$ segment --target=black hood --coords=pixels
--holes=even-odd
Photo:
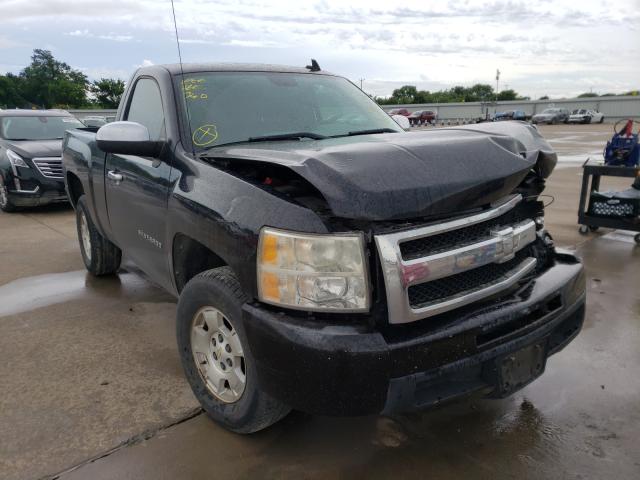
[[[14,141],[6,141],[6,147],[12,150],[21,156],[28,159],[36,157],[60,157],[62,153],[62,140],[36,140]]]
[[[522,122],[500,122],[439,129],[415,133],[381,134],[312,141],[273,142],[254,144],[246,144],[215,148],[209,152],[209,157],[275,164],[289,168],[317,188],[324,197],[335,216],[354,219],[373,220],[388,220],[448,214],[486,205],[511,193],[537,164],[541,176],[547,177],[555,165],[556,154],[534,128]]]

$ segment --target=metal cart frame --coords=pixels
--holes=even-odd
[[[599,190],[601,177],[604,176],[633,178],[640,176],[640,166],[636,167],[614,166],[590,164],[588,159],[583,165],[583,173],[578,215],[579,230],[581,234],[586,234],[589,230],[594,231],[602,227],[640,232],[640,222],[639,218],[627,219],[606,218],[587,214],[586,210],[592,192]],[[636,234],[634,238],[636,243],[640,243],[640,234]]]

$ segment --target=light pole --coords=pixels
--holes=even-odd
[[[364,78],[361,78],[359,79],[360,83],[360,87],[362,91],[363,89],[363,81],[365,80]]]
[[[499,69],[497,69],[496,72],[496,101],[498,100],[499,88],[499,83],[500,73],[501,73]]]

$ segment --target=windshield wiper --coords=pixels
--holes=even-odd
[[[324,139],[328,138],[327,136],[311,132],[293,132],[295,133],[290,133],[270,135],[253,137],[251,137],[246,141],[251,142],[275,141],[284,140],[299,140],[303,138],[308,138],[316,140]]]
[[[384,133],[400,133],[399,131],[389,128],[380,128],[378,129],[371,129],[355,131],[351,131],[346,134],[340,135],[335,135],[334,137],[356,136],[357,135],[379,134]]]

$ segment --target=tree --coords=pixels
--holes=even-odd
[[[468,102],[486,101],[494,98],[494,94],[493,87],[487,84],[475,84],[467,90],[464,96],[464,100]]]
[[[45,108],[60,107],[69,108],[86,106],[87,100],[86,96],[88,85],[87,76],[80,71],[72,69],[68,64],[56,60],[49,50],[35,49],[31,58],[31,64],[24,69],[20,74],[22,81],[22,96],[35,104]]]
[[[97,103],[103,108],[114,109],[118,107],[121,98],[124,91],[125,85],[124,81],[117,79],[102,78],[99,80],[93,81],[90,87],[90,90],[95,97]]]
[[[549,96],[547,95],[545,95],[541,97],[540,96],[539,100],[549,100]]]
[[[579,98],[589,98],[596,97],[600,96],[596,93],[592,92],[586,92],[581,94],[580,94],[576,97]]]
[[[506,89],[508,90],[503,90],[498,93],[497,99],[500,101],[505,101],[516,100],[520,99],[520,98],[516,92],[512,89]]]
[[[396,100],[394,103],[403,104],[408,104],[415,103],[415,99],[417,94],[417,87],[413,86],[406,85],[394,90],[391,97]]]
[[[27,106],[29,103],[21,94],[21,78],[8,72],[8,74],[0,77],[0,108],[19,108]]]

